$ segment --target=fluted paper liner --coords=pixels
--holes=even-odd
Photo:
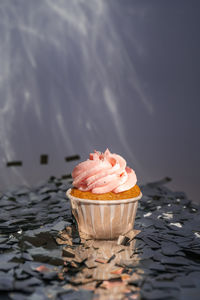
[[[71,189],[69,189],[66,194],[70,200],[71,204],[72,212],[76,220],[78,225],[79,231],[83,232],[87,234],[92,238],[97,239],[103,239],[112,240],[117,238],[121,235],[126,233],[132,229],[134,225],[136,212],[137,211],[138,201],[142,197],[142,193],[137,197],[128,199],[114,200],[97,200],[83,199],[75,197],[71,195]]]

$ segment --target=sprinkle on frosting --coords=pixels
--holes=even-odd
[[[119,193],[128,190],[136,185],[137,179],[135,172],[130,168],[126,166],[126,161],[119,155],[112,153],[107,149],[104,153],[98,151],[94,151],[94,153],[90,153],[89,159],[77,165],[74,169],[72,173],[73,182],[73,186],[77,188],[82,191],[91,191],[92,193],[99,194],[110,192]]]

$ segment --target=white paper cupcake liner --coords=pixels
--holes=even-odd
[[[97,239],[105,239],[109,240],[116,239],[122,234],[124,234],[133,229],[138,204],[138,200],[142,198],[142,193],[137,197],[128,199],[116,200],[97,200],[83,199],[75,197],[71,195],[71,189],[69,189],[66,194],[70,200],[73,214],[77,222],[80,231],[85,233],[92,238]]]

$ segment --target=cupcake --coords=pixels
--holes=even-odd
[[[89,159],[78,164],[74,169],[72,173],[73,183],[73,188],[68,190],[66,194],[70,200],[73,214],[78,224],[79,231],[85,233],[90,237],[96,239],[115,239],[124,234],[133,229],[138,202],[142,195],[139,187],[136,183],[137,179],[135,172],[130,168],[126,166],[126,161],[120,155],[111,153],[108,149],[103,153],[96,151],[90,154]]]

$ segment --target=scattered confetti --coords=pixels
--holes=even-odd
[[[142,187],[143,197],[139,203],[134,228],[114,241],[95,241],[83,233],[79,234],[74,218],[72,217],[70,204],[65,194],[67,189],[71,186],[71,176],[67,175],[59,179],[51,175],[48,181],[33,188],[22,187],[0,192],[0,288],[6,299],[18,300],[33,299],[110,299],[157,299],[182,299],[184,295],[190,295],[189,300],[195,299],[195,295],[199,295],[200,269],[200,207],[191,202],[183,192],[173,192],[163,185],[170,180],[166,179],[157,182],[148,184]]]

